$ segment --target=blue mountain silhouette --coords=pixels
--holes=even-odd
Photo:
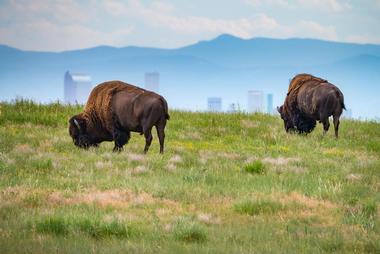
[[[380,116],[380,110],[377,104],[377,95],[380,89],[380,45],[344,43],[310,39],[276,39],[262,38],[242,39],[231,35],[223,34],[214,39],[175,49],[162,49],[131,46],[118,48],[107,46],[60,52],[48,52],[26,51],[0,45],[0,100],[10,100],[20,96],[43,102],[47,102],[63,98],[63,76],[65,71],[86,73],[92,76],[93,85],[108,80],[121,80],[144,87],[144,72],[155,71],[160,72],[160,93],[167,97],[169,103],[172,107],[201,110],[206,108],[206,99],[210,96],[219,96],[223,98],[224,109],[228,103],[239,103],[242,109],[246,107],[247,90],[255,89],[274,94],[275,105],[281,104],[284,98],[289,80],[297,73],[306,72],[325,78],[339,86],[345,95],[347,106],[353,109],[354,115],[373,118]]]

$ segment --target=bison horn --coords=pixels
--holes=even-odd
[[[74,121],[74,123],[77,127],[80,132],[81,130],[80,126],[77,120],[76,119],[72,120]]]

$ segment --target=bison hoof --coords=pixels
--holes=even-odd
[[[113,152],[121,152],[123,149],[123,147],[116,147],[116,145],[113,149]]]

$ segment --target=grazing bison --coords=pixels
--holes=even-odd
[[[286,131],[294,130],[300,133],[308,133],[312,131],[316,125],[316,121],[323,123],[324,130],[324,134],[329,130],[329,117],[333,116],[334,125],[336,138],[338,139],[339,119],[343,109],[345,109],[343,93],[338,88],[326,80],[307,74],[299,74],[291,80],[286,98],[284,103],[278,110],[284,122],[284,126]]]
[[[130,132],[138,132],[144,134],[146,142],[144,152],[147,152],[152,141],[152,136],[151,131],[153,126],[156,126],[158,136],[160,144],[160,153],[164,152],[164,141],[165,135],[164,131],[166,123],[169,118],[167,102],[163,97],[157,94],[120,81],[109,81],[98,85],[92,91],[87,102],[84,112],[74,116],[69,120],[69,133],[72,138],[75,145],[82,148],[87,148],[91,146],[98,146],[99,143],[105,141],[115,141],[114,151],[120,151],[130,138]]]

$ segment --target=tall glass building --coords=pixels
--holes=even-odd
[[[158,93],[159,91],[159,86],[160,74],[157,72],[149,72],[145,73],[145,89]]]
[[[222,110],[222,101],[221,97],[209,97],[208,100],[208,111],[217,112],[221,112]]]
[[[267,94],[267,113],[269,114],[273,114],[273,94]]]
[[[262,91],[254,90],[249,90],[248,93],[248,112],[254,113],[255,112],[263,112],[263,93]]]
[[[76,73],[70,73],[68,70],[65,74],[64,79],[64,102],[67,104],[85,104],[92,89],[91,81],[91,77],[89,75]]]

